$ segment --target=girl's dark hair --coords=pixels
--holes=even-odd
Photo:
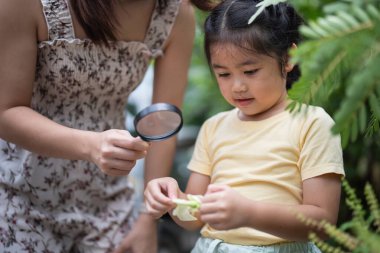
[[[301,36],[298,30],[299,26],[303,23],[303,20],[292,6],[286,3],[280,3],[266,7],[256,18],[250,25],[247,21],[258,11],[259,7],[255,7],[261,0],[225,0],[215,7],[205,21],[205,51],[208,62],[210,63],[210,49],[213,44],[222,43],[230,43],[250,52],[267,55],[276,58],[280,65],[282,71],[288,59],[288,52],[293,44],[298,44],[301,40]],[[295,66],[292,71],[287,74],[287,88],[290,88],[292,83],[296,81],[300,75],[299,66]]]
[[[70,0],[70,3],[77,18],[80,24],[83,28],[86,34],[90,39],[96,43],[100,44],[104,44],[108,45],[108,41],[115,41],[116,39],[115,34],[117,30],[119,25],[116,19],[114,12],[117,3],[121,1],[117,0]],[[162,11],[167,5],[167,0],[158,0],[160,10]]]

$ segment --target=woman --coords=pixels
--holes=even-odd
[[[0,141],[0,248],[12,252],[107,252],[113,251],[156,252],[155,221],[144,213],[136,220],[132,215],[133,188],[126,178],[138,159],[146,157],[145,181],[169,174],[176,139],[150,144],[130,135],[124,128],[124,110],[128,96],[141,81],[150,62],[154,59],[155,71],[153,102],[166,102],[181,106],[185,89],[194,33],[194,17],[192,8],[187,1],[173,0],[27,0],[0,1]]]

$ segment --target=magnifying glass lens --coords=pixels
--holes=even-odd
[[[146,116],[139,121],[136,126],[136,131],[140,134],[144,136],[157,137],[165,135],[172,132],[176,130],[181,123],[181,117],[177,113],[169,111],[157,111]]]
[[[141,138],[147,141],[156,141],[166,139],[174,135],[181,129],[182,125],[182,113],[178,108],[173,105],[164,103],[158,103],[150,106],[141,111],[138,115],[137,113],[134,123],[136,132]]]

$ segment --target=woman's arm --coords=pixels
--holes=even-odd
[[[297,217],[297,214],[319,221],[325,220],[333,224],[337,221],[340,200],[341,184],[340,175],[334,174],[327,174],[317,177],[308,179],[303,182],[303,202],[299,205],[283,205],[257,202],[250,200],[234,191],[230,187],[211,186],[200,209],[202,221],[209,223],[213,228],[221,230],[242,227],[251,227],[291,241],[308,241],[308,234],[312,228],[308,226]]]
[[[112,175],[126,175],[134,165],[136,160],[145,156],[148,144],[130,135],[127,131],[115,130],[99,133],[77,130],[60,125],[43,116],[30,108],[37,59],[38,27],[41,27],[41,3],[37,1],[12,0],[12,1],[0,0],[0,7],[0,138],[16,144],[24,148],[41,155],[69,159],[75,159],[88,160],[94,162],[106,173]]]
[[[153,103],[164,102],[173,104],[180,108],[182,104],[186,87],[187,86],[188,74],[195,31],[195,21],[193,8],[188,1],[184,0],[181,4],[180,9],[171,33],[165,46],[164,55],[155,61],[154,76]],[[176,144],[176,138],[172,137],[167,140],[158,142],[152,142],[145,160],[144,187],[153,179],[168,176],[172,167]],[[121,253],[124,249],[132,248],[144,252],[143,248],[148,248],[155,244],[152,238],[155,238],[155,219],[150,215],[142,213],[135,225],[131,234],[127,237],[119,248]],[[142,240],[135,240],[147,230],[148,227],[151,232],[149,236],[149,241],[145,238]],[[154,249],[150,248],[147,252],[154,252]]]
[[[153,102],[165,102],[173,104],[181,108],[185,91],[188,81],[188,74],[195,31],[194,9],[188,1],[183,1],[180,7],[177,19],[172,29],[172,32],[166,44],[164,52],[164,56],[160,57],[156,60],[154,75],[154,79]],[[172,167],[172,163],[175,150],[176,138],[171,138],[167,140],[158,142],[152,142],[149,153],[146,159],[145,184],[154,178],[168,176]]]

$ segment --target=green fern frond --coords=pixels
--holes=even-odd
[[[377,15],[376,13],[377,9],[372,6],[372,8],[365,10],[357,6],[353,6],[349,13],[341,11],[338,12],[334,15],[329,15],[325,17],[319,18],[315,21],[311,21],[308,25],[301,26],[300,31],[305,37],[312,39],[326,39],[339,37],[346,36],[349,34],[355,33],[362,30],[371,29],[374,27],[374,20]]]
[[[373,190],[372,186],[368,183],[365,186],[365,187],[364,191],[367,203],[368,203],[370,212],[373,220],[373,224],[375,225],[377,233],[378,232],[380,232],[380,210],[379,203]]]
[[[368,119],[366,107],[364,104],[362,104],[359,109],[359,129],[362,134],[365,132],[367,125],[367,117]]]
[[[378,129],[378,120],[380,116],[380,72],[378,68],[380,64],[380,12],[378,8],[372,5],[363,6],[354,4],[344,11],[340,10],[335,15],[331,14],[311,22],[307,25],[300,28],[302,33],[309,39],[299,45],[298,49],[290,51],[294,63],[299,64],[302,75],[289,92],[289,97],[295,101],[288,108],[292,110],[300,108],[297,102],[308,104],[323,105],[330,102],[331,96],[336,90],[346,90],[345,96],[333,116],[337,125],[333,128],[335,133],[341,133],[344,148],[350,142],[356,141],[359,135],[366,131],[366,135],[375,133]],[[376,120],[368,121],[370,114],[374,114]]]
[[[365,118],[366,113],[363,111],[362,107],[369,101],[371,109],[374,111],[375,117],[380,118],[380,116],[377,116],[380,111],[379,105],[379,101],[374,94],[376,93],[377,86],[379,86],[380,74],[378,67],[380,63],[380,57],[375,57],[370,59],[365,68],[360,72],[355,73],[347,82],[346,97],[338,111],[335,113],[334,118],[336,122],[334,129],[336,132],[340,132],[343,128],[347,127],[351,127],[359,124],[353,122],[357,119],[355,115],[361,114],[362,121]],[[361,125],[365,125],[362,122]]]
[[[361,202],[361,201],[356,194],[355,189],[351,187],[347,181],[348,180],[343,180],[342,182],[342,186],[347,196],[346,197],[346,203],[348,206],[353,212],[354,217],[361,225],[366,226],[365,215],[365,211]]]
[[[374,93],[371,93],[369,97],[369,103],[372,110],[376,118],[380,118],[380,101],[376,96]]]
[[[312,242],[314,242],[317,247],[318,245],[318,247],[322,252],[327,253],[345,253],[339,246],[335,247],[336,246],[331,246],[331,245],[325,242],[314,233],[310,233],[309,238]]]
[[[379,119],[374,116],[374,114],[371,115],[371,120],[370,120],[368,129],[366,133],[366,137],[372,136],[377,132],[380,130],[380,123]]]
[[[330,242],[326,242],[319,238],[316,233],[313,232],[309,234],[309,239],[315,243],[320,248],[322,252],[346,252],[342,247],[353,253],[362,253],[366,252],[371,253],[377,253],[380,247],[380,236],[379,231],[380,213],[379,204],[372,187],[368,183],[365,187],[365,194],[368,206],[369,206],[370,214],[368,219],[365,218],[366,215],[360,200],[355,193],[355,189],[350,186],[347,180],[343,179],[342,185],[346,195],[346,201],[353,213],[353,217],[351,221],[343,223],[339,228],[325,221],[318,222],[312,219],[306,217],[301,214],[296,215],[301,221],[308,226],[318,230],[322,230],[339,246],[332,246]],[[376,231],[370,230],[373,228],[370,224],[375,224]]]

